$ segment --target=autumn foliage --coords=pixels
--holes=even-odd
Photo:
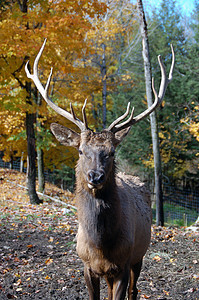
[[[35,114],[34,128],[36,139],[36,144],[44,153],[44,164],[47,169],[59,168],[66,164],[73,167],[76,161],[77,153],[72,149],[66,149],[55,141],[50,132],[49,127],[51,122],[57,122],[75,129],[74,125],[55,114],[44,102],[32,83],[27,79],[24,69],[25,64],[29,59],[32,72],[33,61],[46,37],[47,43],[39,64],[40,76],[41,81],[44,85],[53,66],[53,78],[50,90],[50,96],[53,101],[65,109],[69,108],[71,101],[77,114],[81,119],[81,108],[85,98],[88,98],[87,111],[89,127],[98,129],[102,129],[102,115],[103,107],[102,100],[104,95],[103,86],[106,85],[106,95],[107,123],[122,114],[128,101],[132,101],[136,113],[146,109],[145,89],[143,87],[144,77],[142,71],[141,48],[136,8],[129,0],[95,1],[63,1],[44,1],[30,0],[8,1],[2,0],[0,7],[0,31],[1,35],[0,58],[0,150],[5,161],[22,156],[26,159],[27,155],[27,141],[26,122],[27,114]],[[198,174],[198,142],[199,138],[198,119],[198,105],[197,84],[196,80],[198,73],[198,47],[197,22],[193,21],[190,27],[195,36],[187,42],[183,34],[175,7],[170,0],[166,8],[163,3],[160,13],[155,12],[148,20],[150,33],[149,38],[153,73],[156,78],[157,62],[157,55],[161,54],[168,61],[168,40],[173,43],[176,54],[176,71],[172,85],[168,90],[165,100],[159,113],[159,134],[163,171],[168,177],[177,178],[192,177],[188,174]],[[120,152],[120,156],[137,169],[150,173],[153,168],[152,148],[148,123],[144,122],[133,129]],[[166,14],[170,6],[174,8],[171,14]],[[197,11],[193,17],[197,18]]]
[[[89,50],[89,45],[85,38],[86,33],[93,28],[92,19],[97,18],[106,11],[106,6],[103,2],[93,1],[92,4],[87,1],[55,1],[44,1],[40,2],[36,1],[15,1],[13,2],[6,2],[2,9],[0,24],[1,37],[0,60],[1,67],[0,78],[1,100],[0,105],[1,121],[1,132],[0,151],[4,151],[4,160],[9,160],[12,155],[20,156],[22,152],[27,154],[26,146],[25,142],[26,138],[24,121],[26,113],[37,113],[38,117],[37,128],[38,134],[47,129],[52,118],[54,119],[54,113],[48,109],[41,99],[38,107],[38,95],[34,88],[28,87],[29,83],[24,70],[24,66],[27,60],[30,60],[31,67],[34,59],[46,36],[49,41],[42,58],[40,67],[41,73],[41,80],[47,77],[51,66],[53,66],[54,77],[51,92],[51,96],[56,102],[58,98],[59,104],[68,107],[70,101],[73,101],[76,109],[79,110],[82,102],[88,94],[88,91],[82,92],[79,83],[85,76],[84,71],[80,63],[81,59]],[[49,149],[50,140],[44,141],[43,148]],[[30,97],[30,101],[26,99]]]

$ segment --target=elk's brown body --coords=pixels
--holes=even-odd
[[[35,60],[33,69],[35,74],[31,75],[26,64],[26,72],[28,77],[32,79],[45,100],[55,111],[74,123],[80,128],[81,134],[63,126],[58,124],[51,124],[51,129],[56,138],[64,145],[78,148],[80,156],[76,168],[76,195],[78,212],[79,226],[77,238],[77,251],[84,263],[84,273],[89,293],[89,300],[100,300],[100,277],[104,276],[108,285],[108,300],[121,300],[125,299],[126,291],[128,285],[128,298],[131,300],[137,300],[137,290],[136,285],[140,272],[143,258],[150,242],[151,219],[150,198],[149,194],[144,185],[138,178],[120,173],[116,174],[114,155],[116,147],[128,133],[132,125],[144,118],[154,111],[161,102],[165,93],[167,85],[171,81],[174,67],[174,52],[172,47],[172,63],[169,78],[166,77],[165,68],[159,55],[159,61],[162,77],[159,94],[156,92],[153,83],[153,88],[155,99],[153,105],[134,118],[133,109],[128,120],[123,120],[128,116],[130,108],[130,103],[128,104],[126,112],[116,120],[104,131],[96,133],[89,129],[85,112],[86,100],[82,110],[83,116],[83,122],[77,118],[71,104],[71,114],[54,104],[48,96],[48,92],[52,71],[44,89],[38,77],[38,62],[45,45],[45,41]]]
[[[100,133],[95,133],[89,130],[82,133],[72,146],[79,148],[80,154],[76,169],[76,196],[79,224],[77,239],[77,251],[85,266],[85,278],[89,289],[90,299],[99,299],[99,277],[104,276],[109,286],[109,299],[124,299],[129,279],[130,277],[129,299],[136,299],[137,291],[136,286],[136,282],[140,272],[143,257],[147,249],[150,242],[151,217],[150,196],[143,183],[136,177],[126,175],[122,173],[116,174],[115,170],[114,153],[116,145],[121,141],[127,130],[122,131],[115,136],[112,132],[105,131]],[[73,134],[70,130],[56,124],[52,124],[51,129],[59,141],[66,145],[69,142],[67,136]],[[97,174],[97,178],[101,178],[98,174],[104,174],[103,178],[93,183],[89,177],[90,172]]]

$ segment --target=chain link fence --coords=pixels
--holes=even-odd
[[[168,184],[164,184],[163,187],[164,211],[165,224],[169,224],[183,226],[187,226],[195,222],[199,215],[199,192],[190,190],[179,189],[174,186]],[[61,188],[65,189],[72,189],[72,185],[70,181],[70,188],[69,187],[69,181],[60,180],[57,176],[58,171],[56,169],[54,172],[46,171],[44,175],[45,175],[45,180],[50,182],[54,184],[59,184]],[[0,168],[7,168],[11,169],[11,168],[15,170],[20,171],[20,160],[16,160],[11,163],[9,162],[4,162],[0,157]],[[155,220],[155,209],[153,209],[153,217]],[[23,167],[23,172],[26,172],[26,168]]]

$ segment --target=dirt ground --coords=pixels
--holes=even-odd
[[[44,202],[43,205],[35,206],[22,201],[23,197],[23,192],[15,187],[13,192],[6,196],[4,189],[4,193],[0,200],[0,293],[0,299],[41,299],[45,300],[66,299],[89,299],[83,276],[83,265],[76,253],[75,246],[76,242],[77,222],[76,212],[69,207],[53,202]],[[190,299],[195,300],[199,299],[199,235],[184,228],[161,228],[153,227],[151,245],[145,257],[142,272],[138,283],[139,295],[139,299],[151,299],[155,300],[159,299],[186,300]],[[102,280],[101,291],[101,299],[107,299],[107,293],[106,286]],[[20,193],[20,199],[17,203],[13,197],[14,193]],[[3,183],[1,183],[0,188],[4,188]],[[3,179],[5,184],[5,175]]]

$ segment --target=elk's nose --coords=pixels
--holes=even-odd
[[[88,178],[88,182],[93,185],[98,185],[103,183],[105,179],[105,174],[103,170],[92,170],[90,171],[89,171],[87,176]]]

